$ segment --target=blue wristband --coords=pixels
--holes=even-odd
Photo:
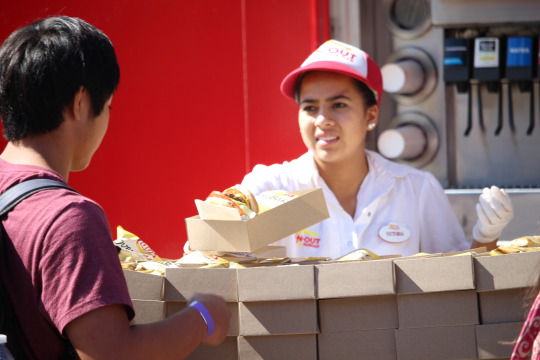
[[[207,326],[208,331],[207,332],[207,337],[211,335],[214,331],[214,323],[210,313],[209,312],[205,306],[201,303],[197,301],[194,301],[189,304],[189,306],[194,308],[199,311],[201,315]]]

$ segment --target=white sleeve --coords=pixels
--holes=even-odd
[[[466,250],[470,248],[470,244],[466,240],[464,232],[458,220],[442,187],[436,178],[430,173],[426,172],[424,181],[418,194],[419,207],[420,213],[418,214],[421,228],[420,248],[421,252],[436,253],[440,252],[445,253]]]
[[[264,191],[275,190],[286,190],[291,191],[282,179],[287,177],[282,175],[285,164],[275,164],[270,166],[260,165],[256,165],[251,173],[248,173],[243,179],[241,184],[247,188],[256,196]]]

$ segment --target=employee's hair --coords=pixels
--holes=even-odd
[[[359,93],[361,94],[365,101],[366,108],[369,108],[374,105],[377,105],[377,100],[373,92],[368,86],[359,80],[351,77],[350,78]],[[300,91],[302,82],[305,75],[309,72],[303,72],[299,77],[296,84],[295,89],[295,100],[299,105],[300,95]]]
[[[27,136],[47,133],[59,127],[63,119],[63,109],[72,103],[76,93],[82,86],[88,91],[92,104],[93,115],[100,115],[106,102],[115,91],[119,83],[120,73],[113,46],[108,37],[93,26],[80,19],[62,16],[43,19],[15,31],[7,38],[0,49],[0,113],[4,127],[4,137],[9,141],[19,140]]]

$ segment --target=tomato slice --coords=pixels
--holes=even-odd
[[[222,193],[217,191],[212,191],[208,197],[215,197],[220,198],[227,201],[227,202],[232,204],[240,213],[242,215],[246,215],[245,211],[234,201],[230,198]]]

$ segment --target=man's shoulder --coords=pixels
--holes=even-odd
[[[73,218],[86,219],[98,217],[103,219],[104,215],[102,208],[94,201],[82,195],[73,189],[61,188],[53,188],[38,191],[27,198],[15,207],[13,211],[20,215],[15,217],[22,221],[26,218],[41,219],[45,222],[55,222],[59,219]],[[52,171],[43,170],[31,171],[34,169],[12,172],[2,172],[3,168],[0,166],[0,192],[3,192],[15,185],[33,179],[42,179],[55,180],[67,185],[60,176]]]
[[[22,182],[33,179],[44,179],[55,180],[65,184],[65,182],[59,174],[52,170],[33,165],[15,164],[10,163],[4,160],[0,159],[0,193],[15,185]]]

